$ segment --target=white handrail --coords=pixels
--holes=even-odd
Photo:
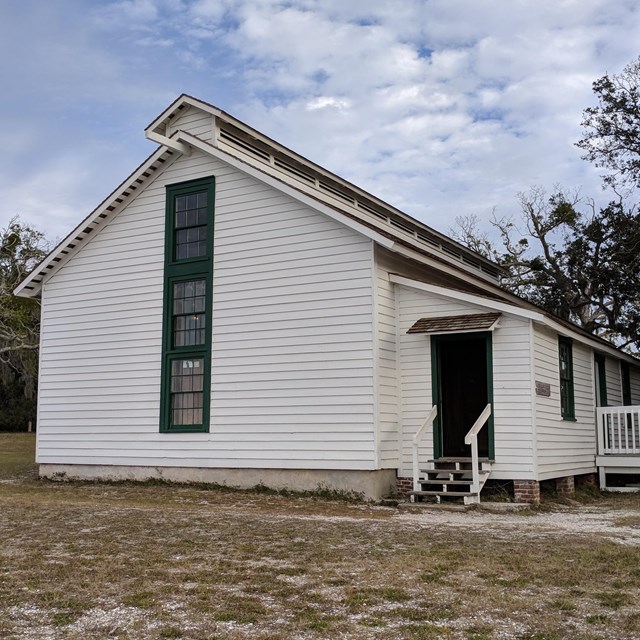
[[[487,404],[487,405],[467,434],[464,440],[466,445],[471,445],[472,461],[472,479],[473,477],[472,492],[473,492],[479,495],[480,490],[479,471],[479,463],[478,444],[477,437],[479,432],[490,417],[492,411],[491,404]]]
[[[426,419],[422,425],[418,430],[413,437],[413,491],[420,491],[419,476],[420,472],[418,451],[421,439],[424,432],[428,427],[432,425],[437,413],[437,406],[433,405]]]

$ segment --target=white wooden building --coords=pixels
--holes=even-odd
[[[497,266],[430,228],[295,153],[211,105],[183,94],[145,129],[159,148],[75,229],[16,290],[16,294],[42,299],[37,458],[42,476],[78,478],[152,478],[308,489],[320,486],[378,497],[400,488],[474,495],[486,478],[513,481],[517,499],[536,499],[540,480],[559,479],[558,488],[570,491],[574,476],[640,471],[640,363],[604,342],[499,289]],[[473,447],[482,473],[463,473]],[[485,408],[483,420],[467,434]]]

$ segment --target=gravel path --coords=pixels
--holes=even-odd
[[[633,545],[640,545],[640,514],[636,511],[581,506],[547,513],[534,512],[506,513],[495,513],[479,511],[470,511],[464,512],[426,509],[420,513],[400,513],[394,518],[401,523],[409,523],[427,528],[436,525],[444,525],[477,532],[490,531],[497,537],[513,538],[515,536],[523,538],[537,538],[562,535],[589,535],[596,534],[620,544]]]

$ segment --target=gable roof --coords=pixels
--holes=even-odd
[[[258,170],[260,180],[269,175],[281,185],[287,185],[312,199],[311,206],[322,205],[362,225],[358,230],[390,249],[394,243],[412,253],[411,257],[437,264],[451,273],[462,271],[485,282],[496,283],[502,269],[494,263],[289,149],[207,102],[182,94],[145,129],[145,136],[161,145],[62,241],[53,250],[14,291],[16,295],[35,297],[39,294],[44,279],[53,273],[93,234],[124,206],[129,198],[168,162],[182,154],[189,154],[192,147],[226,161],[239,160],[246,171],[250,167]],[[183,111],[190,107],[211,115],[213,124],[210,143],[173,126]]]
[[[89,239],[127,204],[136,193],[180,155],[189,155],[193,148],[229,163],[263,181],[269,183],[299,200],[357,230],[381,245],[415,261],[432,266],[459,279],[472,281],[486,290],[496,306],[535,310],[534,315],[553,316],[499,287],[498,277],[503,271],[498,265],[282,145],[211,104],[183,93],[145,128],[145,136],[161,145],[138,167],[69,234],[65,237],[14,291],[17,296],[34,297],[39,295],[44,280],[59,268]],[[180,129],[179,124],[180,115],[191,107],[212,116],[210,142]],[[610,349],[616,349],[612,345],[572,324],[555,318],[557,322]],[[496,304],[496,296],[501,302]]]

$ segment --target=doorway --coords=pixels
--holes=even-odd
[[[465,445],[464,438],[488,403],[493,407],[492,386],[492,350],[491,333],[469,333],[441,336],[431,336],[432,358],[433,402],[439,408],[434,427],[434,457],[470,457],[470,445]],[[478,435],[479,456],[493,459],[493,413]]]

